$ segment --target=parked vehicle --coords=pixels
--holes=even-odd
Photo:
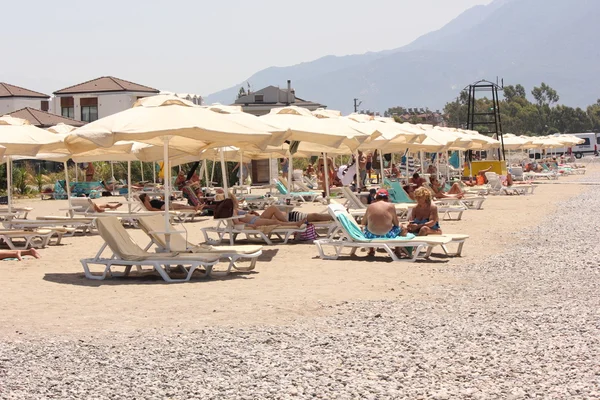
[[[600,145],[600,134],[589,132],[587,133],[573,133],[565,134],[563,135],[575,136],[584,140],[581,144],[570,147],[558,148],[547,150],[546,153],[557,154],[555,155],[572,154],[575,158],[580,159],[587,155],[598,155],[598,149]],[[530,150],[530,158],[540,159],[540,150]],[[561,136],[560,134],[555,136]]]

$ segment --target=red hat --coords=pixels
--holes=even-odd
[[[389,193],[386,189],[380,188],[382,189],[378,189],[376,193],[376,198],[377,196],[384,197],[389,197]]]

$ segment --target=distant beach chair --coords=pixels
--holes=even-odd
[[[317,192],[312,191],[298,192],[289,191],[288,186],[286,181],[282,179],[274,179],[274,183],[276,188],[279,192],[285,198],[290,198],[292,201],[295,200],[302,202],[311,202],[324,200],[322,194]]]

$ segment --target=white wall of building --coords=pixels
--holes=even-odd
[[[36,109],[41,110],[41,101],[44,99],[37,98],[33,99],[14,97],[10,97],[6,98],[0,98],[0,116],[23,108],[28,107]]]
[[[52,99],[51,109],[53,113],[61,115],[61,97],[74,97],[74,119],[80,121],[81,121],[81,112],[80,99],[98,97],[98,118],[101,118],[123,111],[132,107],[139,97],[146,97],[155,95],[151,93],[141,92],[119,92],[115,93],[92,93],[69,95],[65,95],[57,96]]]

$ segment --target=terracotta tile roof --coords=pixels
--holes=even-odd
[[[28,120],[33,125],[43,128],[50,127],[62,122],[62,123],[76,127],[80,127],[86,124],[84,122],[75,120],[32,108],[28,107],[6,114],[8,115]]]
[[[6,83],[0,82],[0,97],[24,97],[43,98],[47,99],[51,96],[38,92],[37,92],[20,87]]]
[[[159,93],[159,90],[146,86],[138,84],[121,79],[108,76],[110,77],[101,77],[53,92],[56,94],[73,94],[97,92],[116,92],[131,91],[140,92]]]

